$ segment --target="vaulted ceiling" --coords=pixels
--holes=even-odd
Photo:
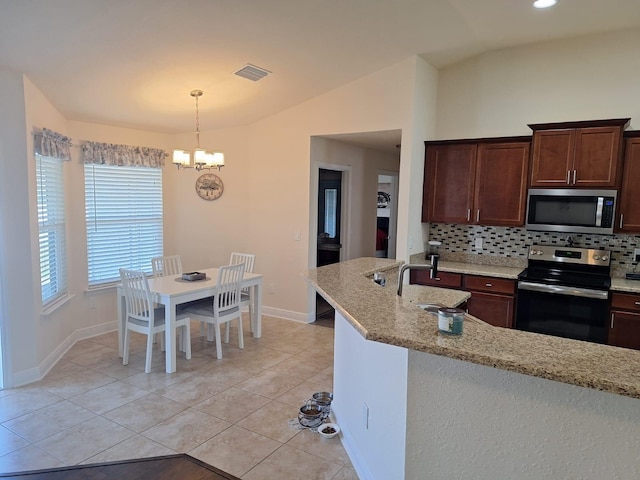
[[[172,133],[193,131],[195,103],[189,92],[193,89],[205,90],[199,102],[201,130],[249,124],[416,54],[439,68],[483,52],[542,41],[640,26],[640,0],[559,0],[555,7],[545,10],[533,9],[530,0],[46,0],[0,0],[0,67],[24,73],[67,118]],[[233,74],[248,62],[273,72],[256,83]]]

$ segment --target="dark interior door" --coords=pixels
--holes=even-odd
[[[317,246],[317,266],[321,266],[339,262],[341,245],[340,236],[341,212],[341,194],[342,172],[332,170],[320,169],[319,174],[318,205]]]

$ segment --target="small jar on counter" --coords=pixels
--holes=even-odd
[[[443,307],[438,310],[438,327],[440,332],[452,335],[460,335],[463,333],[464,311],[457,308],[449,308]]]

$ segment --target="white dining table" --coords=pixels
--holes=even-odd
[[[209,268],[198,271],[206,274],[206,280],[189,281],[183,280],[181,275],[166,276],[149,279],[149,286],[151,291],[155,296],[156,303],[164,305],[167,325],[165,330],[166,364],[166,373],[172,373],[176,371],[176,338],[175,317],[177,305],[213,296],[216,292],[217,281],[219,268]],[[255,338],[261,338],[262,302],[262,286],[263,274],[245,273],[241,284],[241,288],[249,288],[252,305],[251,316],[252,331]],[[117,287],[118,332],[119,352],[121,358],[123,354],[123,344],[126,308],[126,300],[123,287],[120,283]]]

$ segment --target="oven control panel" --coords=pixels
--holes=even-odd
[[[530,248],[528,257],[530,260],[541,261],[547,261],[569,263],[591,265],[610,266],[610,250],[590,249],[571,247],[566,247],[542,245],[534,245]]]

